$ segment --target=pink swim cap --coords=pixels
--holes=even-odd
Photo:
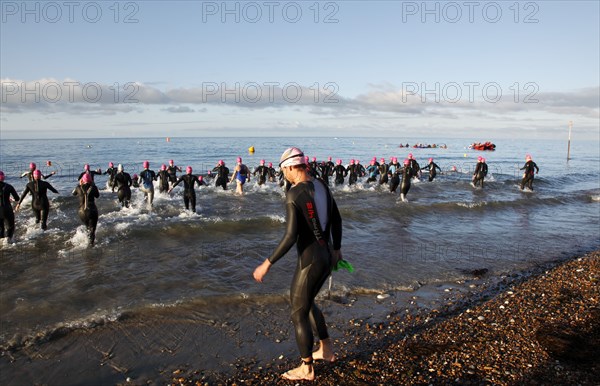
[[[272,167],[273,166],[272,162],[269,162],[268,167]]]
[[[134,180],[138,178],[138,175],[136,174],[135,173],[132,177]]]
[[[393,163],[397,163],[398,161],[397,157],[392,157],[392,161]]]
[[[385,163],[385,159],[382,157],[380,160],[381,163]]]
[[[433,158],[429,158],[428,162],[430,162],[430,164],[433,160]]]
[[[143,167],[145,168],[149,168],[149,163],[148,161],[144,161],[143,163]]]
[[[264,165],[265,164],[265,160],[263,158],[260,162],[260,165]]]
[[[286,167],[290,166],[306,164],[306,160],[303,152],[299,148],[295,147],[290,147],[283,152],[280,159],[279,167]]]
[[[84,167],[84,171],[89,171],[90,169],[90,168],[89,164],[85,164]]]
[[[328,158],[328,161],[332,161],[332,157],[330,155]]]
[[[224,161],[223,160],[219,160],[218,165],[222,166],[223,164],[224,166]]]
[[[355,160],[353,159],[351,159],[350,162],[350,164],[355,164]]]
[[[316,157],[312,157],[312,161],[315,162],[316,162],[317,158],[316,160]]]
[[[172,165],[174,164],[174,160],[170,159],[172,160],[169,160],[169,164]]]
[[[403,165],[407,165],[411,162],[410,161],[409,159],[404,159],[403,163],[405,164]]]
[[[479,161],[480,161],[484,158],[482,156],[478,156],[477,159]]]
[[[371,160],[370,163],[370,165],[375,165],[376,161],[377,160]]]
[[[412,159],[413,158],[413,154],[411,153],[408,154],[408,159]]]
[[[337,159],[336,161],[337,165],[341,165],[342,164],[342,160],[341,159]]]
[[[41,171],[36,169],[37,170],[33,171],[33,175],[34,179],[40,179],[42,175]]]
[[[532,156],[529,154],[527,154],[525,158],[527,159],[525,160],[532,160]]]
[[[192,168],[191,166],[187,166],[186,171],[187,174],[191,174],[192,172]]]
[[[29,167],[31,170],[35,170],[36,168],[36,164],[33,162],[31,162],[29,166]]]
[[[242,158],[241,157],[237,157],[236,163],[237,161],[237,163],[241,163],[242,162]]]
[[[82,177],[82,182],[88,184],[92,182],[92,179],[91,174],[85,173]]]
[[[373,156],[372,160],[375,161],[377,160],[376,156]]]
[[[4,171],[0,171],[0,182],[3,182],[5,180],[5,176],[3,172]]]
[[[112,168],[113,166],[114,168],[114,166],[113,162],[109,162],[108,166]]]
[[[198,176],[198,179],[197,177],[198,181],[203,181],[203,176],[199,175],[201,176]]]
[[[163,171],[167,169],[167,166],[164,164],[161,165],[161,170]]]

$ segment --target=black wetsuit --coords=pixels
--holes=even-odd
[[[132,186],[133,182],[130,175],[125,172],[120,172],[115,175],[112,187],[113,192],[116,185],[117,191],[118,199],[122,206],[129,207],[129,203],[131,199],[131,191],[130,187]]]
[[[276,182],[276,175],[277,175],[276,171],[274,167],[268,167],[268,181],[272,182]]]
[[[293,186],[286,195],[286,231],[278,246],[269,258],[270,263],[274,263],[283,256],[296,244],[298,256],[297,268],[292,281],[290,295],[292,320],[294,324],[297,343],[302,358],[312,357],[313,343],[313,329],[317,334],[320,340],[327,339],[328,335],[327,329],[323,315],[314,302],[315,297],[331,272],[333,263],[329,243],[331,239],[333,250],[341,249],[342,229],[342,220],[336,204],[329,190],[323,182],[315,180],[300,183]],[[326,213],[317,213],[317,201],[324,202],[315,198],[315,194],[325,194]],[[328,218],[325,229],[321,227],[319,216]],[[314,184],[320,184],[323,189],[316,189]]]
[[[473,185],[476,186],[480,184],[482,189],[484,186],[484,178],[487,174],[487,164],[483,162],[478,162],[475,169],[473,176]]]
[[[117,168],[113,167],[110,167],[102,174],[107,175],[107,174],[109,175],[109,179],[107,183],[108,188],[109,187],[112,187],[114,180],[114,178],[117,173]]]
[[[400,183],[400,174],[402,171],[402,169],[399,163],[390,163],[388,170],[389,180],[390,192],[395,193],[397,188]]]
[[[535,174],[539,172],[539,168],[534,161],[530,160],[525,163],[524,167],[519,170],[525,170],[521,183],[520,188],[522,191],[526,187],[533,191],[533,182]]]
[[[13,186],[2,181],[0,183],[0,238],[8,237],[10,239],[13,237],[15,228],[15,218],[13,209],[10,200],[11,195],[15,201],[19,201],[19,197]],[[5,226],[6,228],[6,234],[5,231]]]
[[[401,197],[404,199],[408,192],[411,186],[411,178],[415,177],[415,172],[410,165],[408,165],[404,166],[400,171],[402,175],[401,192]]]
[[[224,165],[220,165],[215,167],[212,171],[217,173],[217,175],[215,185],[217,187],[221,186],[224,190],[226,190],[229,179],[229,168],[228,168]]]
[[[187,174],[182,176],[177,180],[173,186],[173,188],[177,186],[182,180],[184,184],[184,191],[183,195],[185,207],[187,209],[189,209],[191,203],[192,212],[196,213],[196,196],[194,188],[194,184],[201,186],[202,184],[195,175],[191,174]]]
[[[74,196],[78,196],[79,200],[79,206],[78,215],[87,228],[90,245],[94,245],[95,239],[95,234],[99,215],[98,214],[98,210],[95,203],[95,199],[99,197],[99,191],[95,184],[82,184],[84,185],[79,185],[74,189],[72,193]]]
[[[409,165],[412,171],[412,177],[418,177],[421,169],[417,161],[413,158],[412,158],[408,160],[410,161]]]
[[[373,182],[377,181],[377,177],[379,173],[379,169],[377,165],[369,165],[366,169],[366,171],[369,173],[369,177],[366,182]]]
[[[388,177],[389,165],[385,163],[383,163],[379,165],[379,175],[380,173],[379,184],[382,185],[388,183]]]
[[[151,205],[153,203],[154,193],[154,189],[153,182],[157,179],[154,170],[144,169],[139,175],[139,182],[141,183],[140,187],[148,201]]]
[[[330,161],[326,162],[322,162],[319,166],[319,171],[321,178],[325,183],[325,184],[329,186],[329,178],[333,173],[333,168],[336,166]]]
[[[183,170],[179,167],[174,165],[173,166],[169,165],[166,170],[168,174],[168,181],[172,184],[176,183],[177,179],[177,172],[181,172]]]
[[[50,190],[58,195],[58,191],[47,182],[40,180],[35,180],[26,184],[26,187],[21,196],[18,204],[20,205],[29,192],[32,194],[32,210],[34,211],[36,219],[36,223],[41,223],[41,228],[46,231],[47,227],[47,221],[49,210],[49,201],[47,195],[47,190]]]
[[[168,171],[169,170],[160,170],[158,173],[159,188],[159,192],[162,193],[167,192],[169,189],[169,183],[171,180],[171,176]],[[174,182],[178,180],[176,178]]]
[[[362,177],[366,175],[366,170],[362,164],[358,163],[356,165],[356,173],[358,177]]]
[[[265,184],[269,175],[269,168],[264,165],[260,165],[254,170],[253,174],[255,177],[258,173],[258,184],[260,185]]]
[[[348,177],[348,185],[352,185],[356,183],[358,178],[358,168],[356,164],[350,164],[346,169]]]
[[[436,176],[436,170],[437,168],[440,172],[442,171],[440,167],[434,162],[433,161],[429,163],[425,168],[429,170],[429,177],[428,181],[431,182],[433,181]]]
[[[316,177],[320,177],[319,168],[317,161],[312,161],[308,164],[309,168],[308,169],[309,175],[316,178]]]
[[[339,185],[344,183],[344,178],[347,176],[348,172],[346,168],[342,165],[336,165],[333,170],[333,171],[335,175],[335,185]]]

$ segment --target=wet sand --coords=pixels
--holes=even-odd
[[[329,300],[325,289],[319,302],[326,316],[339,360],[333,364],[318,363],[315,367],[318,385],[460,384],[465,385],[569,384],[598,385],[600,351],[600,253],[596,252],[580,258],[546,264],[525,272],[502,277],[487,277],[485,270],[472,271],[473,280],[424,286],[413,292],[394,292],[384,299],[377,299],[377,294],[347,295],[335,293]],[[14,349],[4,350],[0,359],[0,380],[3,385],[46,384],[50,385],[181,384],[188,385],[298,384],[280,379],[280,374],[299,363],[286,298],[264,298],[215,306],[209,302],[198,301],[167,308],[122,315],[118,321],[73,331],[61,330],[32,342],[18,342]]]

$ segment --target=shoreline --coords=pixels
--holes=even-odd
[[[433,307],[418,307],[403,315],[390,313],[384,321],[372,323],[362,320],[352,320],[343,341],[334,338],[338,360],[333,364],[317,363],[315,367],[317,378],[314,384],[325,385],[354,384],[358,385],[387,384],[453,384],[468,385],[565,384],[596,385],[600,369],[600,250],[578,257],[547,263],[522,274],[511,275],[475,294],[462,293],[445,299],[447,303],[440,309]],[[174,376],[172,384],[262,384],[285,385],[298,383],[283,380],[279,374],[297,365],[298,359],[280,365],[249,372],[242,368],[233,376],[213,379],[205,383],[206,377],[184,378]]]
[[[473,272],[473,280],[425,285],[411,292],[398,290],[382,300],[371,294],[327,297],[325,287],[317,301],[324,312],[339,361],[330,365],[319,363],[315,366],[318,384],[513,384],[522,383],[545,384],[567,383],[592,384],[593,374],[599,370],[598,362],[588,363],[582,352],[590,351],[591,358],[600,358],[598,332],[600,294],[600,250],[581,257],[562,258],[500,277],[487,277],[484,272]],[[287,299],[283,297],[277,302],[255,299],[247,305],[218,305],[229,309],[222,314],[230,316],[213,321],[209,305],[193,303],[153,311],[151,316],[142,313],[126,314],[117,321],[84,330],[58,334],[49,340],[11,352],[3,352],[0,358],[0,372],[3,384],[120,384],[125,385],[158,384],[210,385],[225,384],[293,384],[280,378],[281,373],[297,365],[298,359]],[[582,343],[586,349],[571,355],[563,354],[559,345],[567,346],[573,341]]]

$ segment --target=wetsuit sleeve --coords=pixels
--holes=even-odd
[[[539,169],[536,163],[533,163],[534,168],[535,168],[537,174],[539,171]]]
[[[172,188],[174,188],[179,185],[180,182],[183,181],[183,176],[181,177],[173,184]]]
[[[286,227],[285,234],[272,254],[268,259],[272,264],[273,264],[287,253],[296,242],[297,240],[297,221],[298,223],[297,213],[296,209],[293,203],[289,199],[286,205]]]
[[[92,194],[95,198],[99,198],[100,195],[97,186],[94,185],[93,187]]]
[[[47,179],[53,176],[53,174],[51,173],[42,177],[45,179]]]
[[[332,199],[332,203],[331,218],[330,220],[331,224],[331,231],[333,247],[334,250],[338,250],[341,249],[342,231],[342,221],[340,213],[336,203],[334,199]]]
[[[47,184],[48,189],[57,194],[59,194],[59,193],[53,186],[48,183]]]
[[[27,185],[20,198],[18,204],[20,205],[24,199],[30,191],[30,189],[29,185]]]
[[[12,196],[14,201],[18,201],[19,199],[19,198],[18,194],[14,188],[14,187],[11,186],[11,189],[9,191],[9,195],[11,195]]]

